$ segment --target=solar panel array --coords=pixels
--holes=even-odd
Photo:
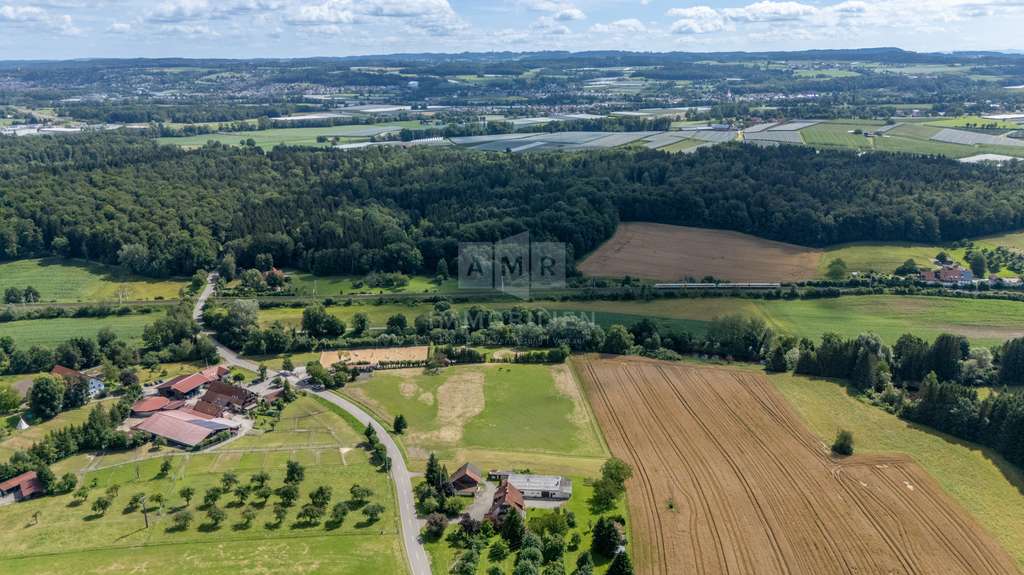
[[[745,133],[744,139],[748,141],[769,141],[781,143],[803,144],[803,139],[799,131],[769,131],[752,133]]]
[[[722,131],[712,130],[684,130],[680,132],[686,135],[690,138],[701,140],[706,142],[721,143],[735,140],[739,132],[732,130],[726,130]]]
[[[794,131],[799,130],[821,123],[820,121],[794,121],[770,128],[768,129],[771,131]]]
[[[1024,146],[1024,140],[1017,140],[1000,136],[996,136],[969,131],[944,128],[930,138],[932,140],[949,143],[965,145],[980,145]]]

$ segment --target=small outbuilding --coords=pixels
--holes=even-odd
[[[479,469],[469,463],[466,463],[450,476],[449,481],[456,495],[473,497],[478,490],[483,481],[483,475]]]
[[[45,490],[43,485],[35,471],[29,471],[19,475],[0,483],[0,505],[7,504],[24,500],[44,494]]]

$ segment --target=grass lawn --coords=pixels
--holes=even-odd
[[[437,293],[454,292],[457,288],[456,280],[450,280],[439,286],[429,278],[422,276],[411,276],[409,284],[400,288],[389,289],[383,288],[372,288],[365,285],[355,289],[354,284],[363,280],[365,276],[317,276],[305,272],[289,271],[290,285],[295,288],[297,295],[310,296],[314,295],[323,297],[344,295],[363,294],[422,293]]]
[[[429,312],[433,309],[433,304],[416,302],[377,304],[366,302],[357,302],[350,305],[340,305],[328,307],[327,311],[345,322],[348,328],[352,328],[352,318],[358,313],[363,313],[367,315],[371,329],[384,329],[388,318],[393,315],[401,313],[405,315],[411,326],[414,318],[418,315]],[[259,313],[259,321],[261,325],[268,326],[275,321],[280,321],[287,327],[299,327],[301,323],[303,307],[280,307],[276,308],[261,309]]]
[[[879,123],[868,121],[859,121],[851,120],[847,123],[840,123],[826,122],[813,125],[800,131],[805,143],[809,145],[822,146],[832,146],[845,148],[870,150],[874,148],[874,138],[868,138],[861,134],[850,133],[854,130],[872,131],[880,127]]]
[[[142,461],[128,461],[86,472],[81,483],[95,486],[87,503],[76,507],[70,495],[48,497],[0,508],[0,572],[7,573],[67,572],[71,568],[80,573],[145,572],[191,573],[198,570],[215,573],[263,572],[332,573],[405,573],[405,561],[399,538],[393,488],[387,475],[374,470],[364,453],[347,440],[359,435],[351,426],[330,447],[312,448],[292,430],[273,431],[252,439],[262,439],[247,446],[241,439],[219,452],[186,455],[168,448]],[[244,482],[256,471],[270,472],[272,488],[282,485],[285,464],[290,458],[305,465],[305,480],[299,485],[300,497],[281,525],[273,525],[273,496],[267,506],[250,499],[248,505],[257,515],[249,527],[241,524],[243,506],[232,504],[233,496],[224,496],[218,504],[228,515],[218,528],[209,523],[200,507],[204,490],[219,484],[222,473],[232,471]],[[313,489],[324,484],[333,490],[331,504],[349,500],[349,488],[357,483],[373,490],[371,501],[386,508],[378,522],[368,523],[356,504],[340,527],[298,524],[296,513]],[[313,417],[326,428],[341,430],[349,424],[320,406],[313,398],[301,398],[286,409],[282,420]],[[191,505],[196,520],[185,530],[172,528],[170,515],[185,504],[177,492],[187,485],[198,493]],[[166,501],[164,511],[150,503],[148,530],[141,512],[124,510],[133,493],[162,494]],[[91,502],[115,483],[120,489],[110,509],[101,517],[91,511]],[[159,466],[168,456],[174,467],[167,477],[159,477]],[[38,523],[31,517],[38,511]]]
[[[844,387],[831,381],[784,374],[770,375],[769,380],[779,389],[814,432],[825,442],[831,442],[839,428],[853,431],[856,452],[861,453],[904,453],[911,456],[960,504],[993,535],[1024,569],[1024,481],[1024,474],[990,450],[909,423],[849,395]]]
[[[952,118],[945,118],[936,120],[928,121],[927,125],[931,126],[956,128],[957,127],[967,127],[968,124],[972,124],[976,127],[982,126],[987,127],[991,125],[999,129],[1018,129],[1019,127],[1016,122],[986,119],[979,116],[959,116]]]
[[[237,440],[230,445],[230,449],[263,448],[273,448],[289,446],[318,447],[333,445],[355,446],[363,439],[362,435],[352,428],[348,421],[337,415],[323,404],[310,398],[303,398],[288,405],[277,422],[257,422],[257,429],[250,434]]]
[[[833,331],[846,337],[854,337],[864,332],[875,332],[891,345],[904,333],[909,332],[928,340],[944,332],[967,336],[975,345],[998,345],[1009,339],[1024,335],[1024,303],[994,300],[978,300],[930,297],[876,296],[848,296],[834,299],[757,302],[769,324],[780,331],[817,340],[823,332]]]
[[[163,299],[177,299],[179,290],[188,283],[182,279],[152,279],[130,274],[118,268],[80,260],[67,260],[56,258],[47,258],[14,261],[0,264],[0,292],[10,287],[24,288],[30,285],[38,290],[43,302],[71,303],[76,302],[118,302],[122,290],[127,301]]]
[[[157,138],[159,143],[189,147],[201,147],[209,141],[217,141],[227,145],[237,145],[243,140],[253,139],[257,145],[265,149],[270,149],[277,145],[327,146],[331,144],[317,142],[317,136],[342,136],[342,140],[365,141],[369,138],[343,138],[346,132],[356,132],[369,128],[395,126],[406,128],[417,128],[421,126],[418,120],[411,120],[369,125],[348,125],[328,127],[278,128],[259,131],[207,134],[194,136]]]
[[[452,462],[470,460],[482,468],[502,463],[506,466],[533,467],[547,456],[560,461],[559,469],[571,468],[580,457],[581,469],[591,471],[608,455],[578,383],[567,366],[485,364],[447,368],[437,375],[428,375],[417,369],[378,371],[373,377],[347,386],[342,393],[366,406],[381,421],[389,425],[398,413],[405,416],[410,426],[400,439],[414,466],[421,465],[432,450],[441,459]]]
[[[10,435],[0,441],[0,462],[6,462],[15,451],[27,449],[34,443],[44,437],[49,431],[73,425],[78,425],[84,423],[93,407],[99,403],[106,403],[107,407],[113,404],[113,400],[105,400],[101,402],[91,402],[83,407],[63,412],[51,419],[43,422],[34,421],[26,412],[26,422],[30,424],[30,428],[19,432],[14,427],[18,420],[18,415],[10,416],[14,420],[10,430]],[[33,377],[28,375],[23,377]]]
[[[1024,231],[1019,232],[1013,232],[991,236],[986,236],[975,240],[975,246],[993,248],[997,246],[1002,246],[1013,249],[1024,251]]]
[[[94,338],[101,329],[109,328],[120,338],[135,344],[140,343],[144,327],[162,316],[162,311],[146,314],[114,315],[101,318],[65,318],[20,320],[0,324],[0,334],[12,337],[19,348],[25,348],[35,345],[51,348],[73,337],[83,337]]]
[[[739,314],[764,318],[775,330],[817,341],[824,332],[832,331],[851,338],[869,330],[893,345],[901,334],[909,332],[925,338],[933,338],[944,331],[964,335],[977,345],[997,345],[1008,339],[1024,335],[1024,303],[998,300],[981,300],[916,296],[870,295],[811,300],[762,300],[739,298],[690,298],[608,302],[537,302],[538,306],[554,310],[571,310],[594,313],[599,323],[603,317],[626,321],[626,326],[643,317],[685,329],[690,325],[695,333],[702,333],[708,321],[720,316]]]
[[[956,249],[935,245],[917,244],[869,243],[864,242],[838,245],[830,247],[823,253],[818,266],[818,274],[824,278],[829,264],[833,259],[840,258],[844,260],[849,271],[892,273],[908,259],[913,259],[919,267],[931,268],[935,266],[931,262],[940,251],[945,251],[951,259],[965,266],[964,249]]]

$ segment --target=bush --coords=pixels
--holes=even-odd
[[[850,431],[844,430],[840,430],[837,434],[836,438],[831,448],[833,453],[845,456],[853,455],[854,450],[854,444],[853,435]]]

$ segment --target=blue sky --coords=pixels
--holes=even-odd
[[[753,1],[603,0],[0,0],[0,59],[58,59],[88,57],[289,57],[420,52],[622,49],[648,51],[777,50],[892,46],[921,51],[1024,49],[1024,0],[759,0]]]

